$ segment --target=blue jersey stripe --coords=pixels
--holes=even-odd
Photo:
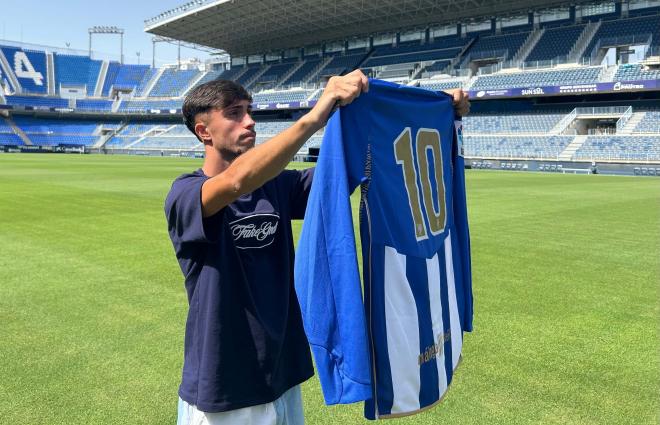
[[[429,294],[429,284],[426,272],[426,259],[411,256],[407,256],[406,273],[415,301],[418,316],[420,343],[419,351],[420,355],[420,392],[419,397],[420,407],[424,407],[432,404],[437,401],[439,397],[438,390],[438,372],[435,360],[435,347],[436,342],[431,325],[432,323]]]
[[[440,271],[441,285],[441,297],[442,311],[444,330],[444,335],[450,335],[450,329],[449,297],[448,295],[446,271],[446,259],[444,249],[441,249],[438,253],[438,259]],[[445,337],[444,347],[445,363],[445,371],[447,379],[447,384],[448,386],[451,382],[453,374],[452,355],[452,350],[451,339]]]

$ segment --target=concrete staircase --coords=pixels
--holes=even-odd
[[[558,161],[571,161],[575,153],[587,140],[587,135],[577,135],[558,156]]]
[[[306,61],[302,60],[297,63],[276,82],[275,87],[281,87],[281,85],[285,82],[300,68],[306,63],[304,62]]]
[[[165,67],[159,69],[157,73],[153,76],[143,94],[142,97],[148,97],[151,92],[155,86],[157,82],[165,71]]]
[[[306,76],[303,80],[305,84],[316,77],[320,72],[323,69],[332,61],[333,57],[332,56],[326,58],[313,70]]]
[[[12,119],[8,117],[6,120],[9,125],[13,130],[15,134],[17,134],[26,145],[33,145],[32,141],[28,138],[26,134],[16,125]]]
[[[209,74],[210,70],[205,72],[200,72],[200,75],[193,79],[186,89],[181,93],[181,97],[185,97],[191,89],[195,87],[205,76]]]
[[[614,80],[614,76],[618,70],[618,66],[616,65],[611,65],[602,71],[599,80],[601,82],[613,82]]]
[[[101,97],[103,88],[107,74],[109,66],[109,61],[103,59],[101,67],[94,91],[94,97]]]
[[[585,26],[585,28],[573,47],[569,52],[568,56],[569,58],[569,62],[577,62],[581,59],[585,52],[585,50],[591,41],[593,37],[600,27],[601,21],[591,22]]]
[[[129,124],[126,122],[122,122],[119,128],[112,132],[110,132],[104,135],[100,134],[97,140],[92,147],[93,148],[100,148],[104,146],[109,140],[117,134],[118,134]],[[99,130],[100,132],[100,127]]]
[[[531,32],[526,40],[513,58],[513,63],[523,62],[531,52],[545,32],[545,28],[540,28]]]
[[[618,133],[620,135],[631,135],[634,130],[647,113],[645,112],[634,112],[630,118],[623,127]]]
[[[244,84],[245,89],[249,89],[251,85],[255,82],[266,72],[271,68],[271,65],[266,65],[258,72]]]
[[[48,52],[46,57],[47,61],[47,70],[48,92],[48,96],[55,96],[56,92],[54,72],[54,58],[52,52]]]

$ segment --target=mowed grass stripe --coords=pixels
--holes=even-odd
[[[659,179],[468,171],[468,179],[475,301],[475,332],[465,336],[464,361],[442,406],[396,422],[404,424],[654,424],[658,422],[660,377],[658,363],[660,207]],[[162,204],[173,178],[201,166],[201,160],[118,156],[6,155],[0,155],[0,341],[0,423],[25,424],[173,424],[176,416],[176,391],[180,377],[186,304],[183,281],[168,238]],[[364,423],[361,405],[324,407],[318,379],[303,385],[307,424]],[[357,195],[353,195],[354,219],[357,225]],[[301,222],[295,222],[294,232],[297,239]],[[291,164],[298,169],[309,164]]]

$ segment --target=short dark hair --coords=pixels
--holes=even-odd
[[[187,94],[183,103],[182,110],[184,122],[188,129],[199,138],[195,132],[195,119],[198,114],[207,112],[213,109],[220,109],[225,108],[240,100],[247,100],[252,102],[252,97],[242,85],[230,80],[217,79],[205,83],[194,88]]]

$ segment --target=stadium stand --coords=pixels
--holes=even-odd
[[[656,69],[644,69],[642,65],[636,64],[625,64],[619,66],[617,71],[614,76],[614,81],[624,81],[647,80],[660,80],[660,68]]]
[[[69,104],[68,100],[66,99],[51,97],[27,96],[6,96],[7,104],[25,107],[48,108],[67,108]]]
[[[18,70],[22,71],[14,73],[22,89],[22,94],[37,94],[46,95],[48,92],[48,84],[46,60],[46,55],[44,51],[36,51],[14,47],[0,46],[0,51],[4,56],[7,62],[14,65],[14,70]]]
[[[110,112],[112,108],[112,102],[107,100],[93,99],[77,99],[76,102],[75,109],[83,111],[91,111]]]
[[[660,161],[660,137],[631,135],[633,136],[589,136],[586,141],[575,154],[575,159],[590,160],[615,160],[613,159],[632,161]]]
[[[196,77],[199,77],[199,70],[179,70],[175,68],[167,68],[162,74],[149,94],[149,97],[179,97],[192,83]]]
[[[633,36],[641,37],[642,40],[651,35],[654,46],[660,44],[660,14],[653,16],[645,16],[626,19],[614,19],[603,22],[585,51],[585,57],[595,58],[599,48],[614,46],[618,46],[620,42],[626,42]]]
[[[602,67],[580,67],[571,69],[532,71],[521,71],[513,73],[510,72],[479,76],[476,81],[472,86],[472,90],[498,89],[502,89],[514,87],[534,87],[549,86],[569,84],[580,84],[593,83],[597,81],[603,69]]]
[[[220,78],[225,78],[223,75],[225,71],[209,71],[195,84],[192,86],[194,87],[198,86],[207,82]]]
[[[499,57],[509,61],[518,51],[529,36],[530,31],[516,33],[488,36],[481,36],[471,47],[468,51],[467,60],[472,60]]]
[[[464,137],[465,143],[465,155],[469,157],[514,158],[537,159],[556,159],[559,155],[574,138],[569,136],[471,136],[466,133]]]
[[[93,60],[86,56],[65,55],[56,53],[54,56],[56,89],[60,91],[62,87],[81,86],[86,86],[87,96],[93,96],[102,63],[100,60]]]
[[[323,78],[335,75],[340,75],[357,68],[360,63],[369,55],[369,52],[365,52],[363,48],[356,51],[349,51],[345,54],[335,54],[325,67],[320,70],[315,81],[318,82]]]
[[[256,91],[274,88],[277,82],[296,65],[296,60],[282,63],[269,64],[269,67],[252,83],[251,87]]]
[[[116,62],[110,62],[108,68],[102,92],[103,96],[109,96],[112,88],[124,90],[134,90],[140,83],[146,74],[151,68],[147,65],[120,64]]]
[[[98,123],[88,121],[68,119],[56,119],[36,118],[24,116],[16,116],[13,118],[15,123],[35,145],[57,145],[62,144],[91,146],[98,138],[97,131]]]
[[[103,62],[85,56],[60,53],[56,50],[9,46],[0,46],[0,58],[22,71],[17,75],[1,60],[0,69],[3,78],[4,97],[11,117],[32,143],[45,145],[66,144],[99,145],[124,152],[176,150],[200,151],[203,147],[184,125],[168,121],[162,115],[180,114],[183,97],[192,87],[217,78],[233,79],[246,86],[259,106],[255,107],[257,143],[261,143],[288,127],[299,111],[286,109],[299,106],[296,102],[317,99],[324,81],[333,75],[346,73],[358,67],[373,76],[437,91],[461,87],[475,91],[602,83],[612,84],[629,81],[650,81],[649,88],[660,81],[660,69],[651,61],[625,64],[626,58],[615,66],[583,66],[578,63],[555,66],[572,51],[572,60],[587,63],[604,53],[604,47],[615,46],[625,49],[639,41],[650,42],[648,53],[660,51],[660,8],[630,9],[630,18],[621,18],[621,11],[581,16],[572,5],[571,18],[537,22],[536,29],[529,25],[503,27],[496,16],[474,31],[461,24],[455,32],[449,27],[437,32],[445,35],[433,38],[433,28],[411,29],[410,34],[422,33],[420,40],[402,41],[404,33],[400,28],[376,41],[375,36],[362,47],[344,51],[352,42],[348,39],[282,51],[235,57],[231,69],[205,71],[164,68],[108,62],[103,81],[98,81]],[[539,92],[500,100],[475,95],[473,114],[464,119],[466,156],[477,159],[500,158],[494,167],[500,169],[523,170],[518,160],[560,161],[569,158],[575,161],[658,161],[660,138],[660,112],[656,111],[657,91],[645,90],[642,97],[631,94],[637,89],[619,85],[587,106],[598,105],[599,100],[624,99],[617,105],[632,105],[635,114],[604,124],[613,135],[587,135],[578,125],[564,126],[563,122],[571,119],[567,107],[559,106],[539,105]],[[97,87],[101,98],[71,100],[56,97],[61,87],[86,87],[85,95],[92,97]],[[0,117],[0,144],[22,145],[23,141],[6,120]],[[300,152],[319,146],[323,137],[321,132],[312,137]],[[115,114],[107,122],[86,120],[97,114]],[[478,102],[497,104],[501,107],[476,108]],[[485,168],[492,166],[488,160],[473,161]],[[278,110],[259,116],[261,109],[273,109],[273,103]]]
[[[650,111],[645,113],[644,117],[642,119],[637,125],[633,132],[639,134],[648,133],[660,135],[660,112],[654,111]]]
[[[21,138],[16,134],[14,130],[4,118],[0,118],[0,145],[22,145],[24,144]]]
[[[182,100],[122,100],[118,110],[122,112],[144,113],[153,110],[172,110],[181,109],[182,104]]]
[[[299,89],[297,90],[273,91],[263,91],[253,95],[253,101],[256,103],[287,102],[301,101],[305,100],[311,96],[314,92],[314,90],[305,90]]]
[[[442,91],[446,90],[460,88],[467,82],[463,79],[432,80],[430,79],[428,80],[419,80],[419,87],[429,90],[436,91]]]
[[[316,57],[312,58],[306,58],[303,64],[290,76],[283,81],[281,85],[284,86],[291,86],[295,87],[305,82],[307,77],[318,67],[319,67],[323,59]]]
[[[525,59],[527,62],[549,60],[561,56],[566,56],[567,54],[576,43],[578,38],[585,29],[585,25],[570,26],[554,28],[547,28],[533,49]]]
[[[518,133],[539,134],[548,133],[566,114],[543,114],[533,115],[521,114],[519,115],[491,115],[487,116],[471,115],[464,118],[465,134],[484,134],[493,133],[497,134],[508,133]]]
[[[159,70],[155,68],[149,68],[145,73],[140,81],[136,87],[135,92],[135,96],[142,97],[146,94],[146,90],[149,88],[150,84],[154,78],[158,74]]]

